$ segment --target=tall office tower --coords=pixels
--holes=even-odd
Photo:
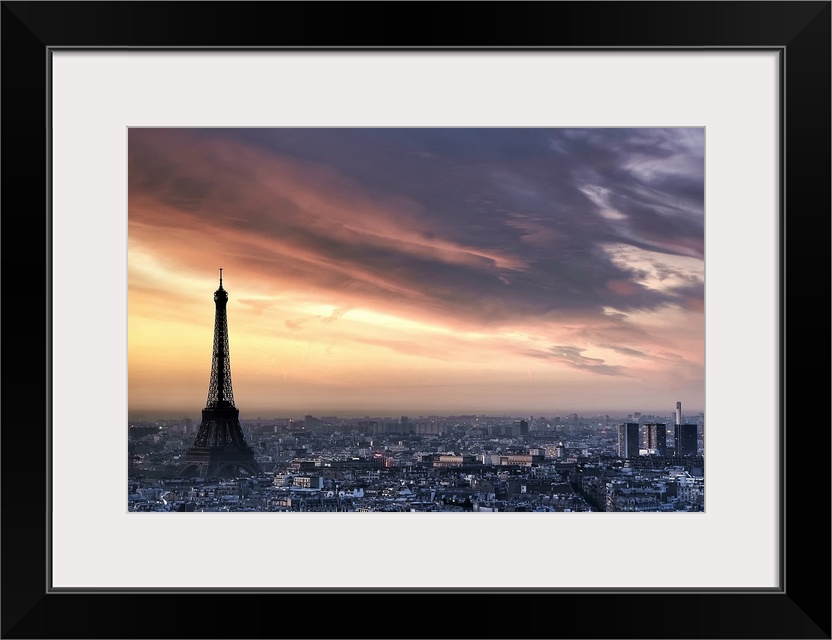
[[[685,457],[697,455],[697,424],[680,424],[675,426],[674,436],[675,434],[675,455],[678,457]]]
[[[215,312],[215,321],[212,364],[207,403],[202,412],[202,420],[192,447],[186,453],[180,476],[221,477],[236,477],[242,475],[258,475],[261,470],[245,440],[239,421],[239,410],[235,407],[231,379],[226,308],[229,294],[222,287],[222,269],[220,269],[219,288],[214,292]]]
[[[682,420],[681,411],[681,402],[677,401],[676,405],[675,418],[675,425],[681,425],[681,418]]]
[[[649,423],[642,426],[642,449],[649,449],[657,450],[662,456],[666,455],[666,425],[658,423]]]
[[[639,423],[625,423],[618,426],[618,455],[622,458],[636,458],[639,454]]]
[[[528,435],[529,431],[529,422],[525,420],[515,420],[512,424],[511,430],[512,436],[516,437]]]

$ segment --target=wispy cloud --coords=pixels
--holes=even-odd
[[[503,355],[529,353],[558,366],[606,377],[631,375],[662,352],[682,354],[685,361],[696,362],[705,339],[672,338],[673,330],[644,319],[689,312],[700,330],[704,295],[704,138],[702,129],[131,129],[129,135],[130,310],[153,312],[141,301],[167,297],[170,316],[188,313],[169,303],[176,297],[193,303],[194,291],[183,284],[225,267],[249,329],[269,325],[269,331],[311,335],[312,318],[322,330],[354,318],[339,336],[340,344],[367,345],[373,341],[401,354],[416,354],[412,340],[390,335],[361,335],[355,310],[380,310],[392,317],[451,332],[481,332],[495,337],[489,341],[457,339],[458,344]],[[535,346],[506,336],[534,333]],[[181,275],[165,280],[160,273]],[[594,357],[602,349],[611,357]]]

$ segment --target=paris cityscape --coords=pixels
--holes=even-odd
[[[301,511],[467,512],[704,511],[704,415],[689,416],[679,430],[670,418],[635,414],[618,420],[608,416],[583,417],[576,415],[514,419],[504,416],[442,416],[354,418],[316,417],[243,420],[241,426],[261,473],[224,478],[185,478],[178,475],[199,425],[190,418],[132,423],[129,428],[128,507],[130,511]],[[619,456],[620,432],[634,456]],[[654,436],[665,443],[659,449],[645,447]],[[677,449],[672,434],[682,434]]]
[[[680,401],[672,418],[673,436],[668,447],[668,422],[635,412],[617,427],[607,414],[591,422],[575,414],[563,417],[518,419],[483,416],[433,416],[344,419],[306,415],[301,419],[258,419],[243,426],[233,400],[227,315],[228,292],[223,288],[221,268],[218,289],[214,292],[215,314],[212,364],[207,403],[198,426],[192,419],[131,423],[128,428],[129,484],[129,511],[408,512],[473,512],[704,511],[704,432],[704,415],[697,416],[697,422],[683,422]],[[192,445],[185,450],[187,437],[194,436]]]
[[[132,512],[704,512],[704,138],[702,129],[131,129],[129,133],[129,398],[127,436],[127,507]]]

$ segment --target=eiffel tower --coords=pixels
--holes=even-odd
[[[235,407],[231,381],[226,310],[228,294],[222,285],[222,269],[220,269],[219,288],[214,292],[215,318],[212,365],[207,402],[202,412],[202,420],[193,445],[187,452],[179,476],[186,477],[223,478],[258,475],[261,470],[245,440],[239,421],[239,410]]]

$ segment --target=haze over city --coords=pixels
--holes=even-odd
[[[212,297],[221,267],[228,300],[229,347],[235,399],[242,416],[308,414],[358,415],[485,414],[548,415],[576,412],[669,414],[679,397],[691,412],[704,411],[704,129],[659,129],[129,129],[128,363],[130,415],[196,415],[205,404],[210,371],[215,309]]]

